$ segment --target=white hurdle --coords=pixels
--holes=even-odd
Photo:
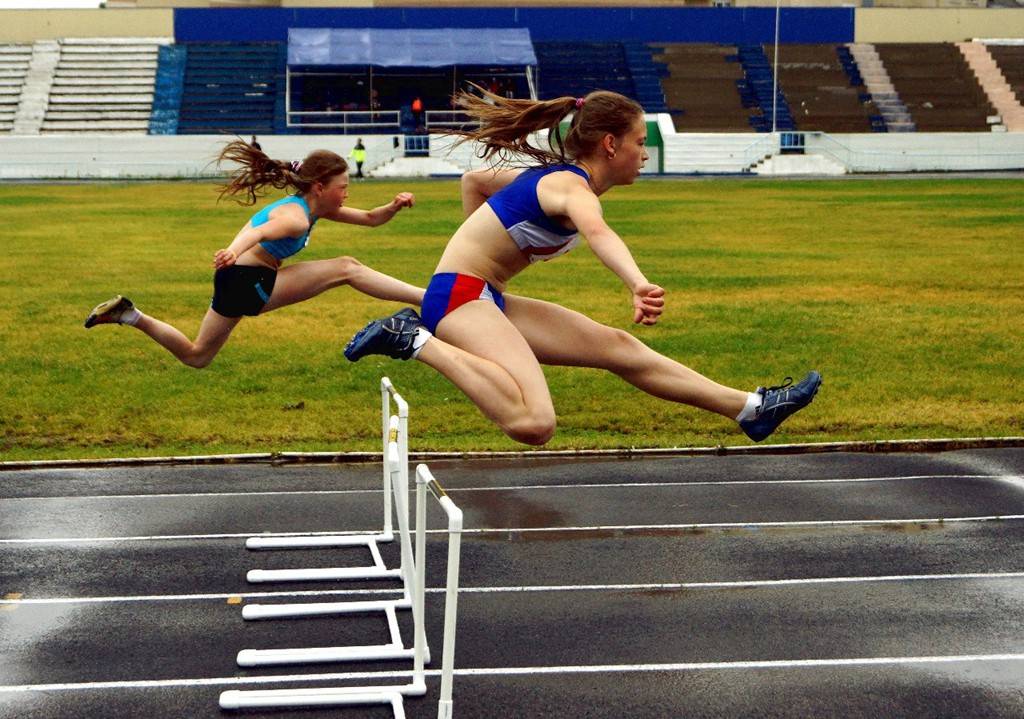
[[[321,615],[385,612],[391,641],[380,645],[307,649],[262,650],[248,649],[240,651],[237,658],[239,666],[320,662],[396,659],[412,657],[413,650],[403,647],[395,610],[411,608],[415,569],[408,523],[408,404],[397,392],[388,378],[383,377],[380,384],[382,416],[382,457],[384,496],[384,520],[382,533],[315,537],[250,538],[245,545],[251,549],[298,549],[366,545],[374,560],[374,566],[347,568],[281,570],[252,570],[246,575],[250,582],[346,579],[365,580],[396,578],[402,581],[402,598],[372,601],[298,603],[265,605],[251,604],[243,607],[243,619],[254,620]],[[377,542],[393,540],[392,517],[392,502],[398,519],[401,548],[400,569],[388,569],[381,558]],[[391,414],[393,401],[398,415]]]
[[[464,516],[424,464],[416,469],[416,497],[415,556],[408,521],[408,454],[403,454],[399,416],[392,416],[388,421],[385,467],[389,470],[400,534],[403,564],[410,574],[403,573],[407,598],[411,596],[414,641],[412,650],[402,649],[393,602],[351,602],[301,606],[322,607],[324,611],[308,610],[302,614],[347,613],[386,610],[392,633],[392,645],[273,650],[244,650],[239,655],[239,665],[246,666],[311,662],[413,658],[412,682],[404,685],[329,687],[265,690],[229,690],[220,694],[220,708],[228,709],[306,707],[379,704],[391,706],[395,719],[404,719],[403,697],[426,695],[424,666],[431,660],[425,632],[426,493],[429,489],[447,516],[448,549],[440,697],[437,719],[451,719],[453,712],[452,694],[461,536]],[[381,388],[399,399],[385,377]],[[300,616],[295,613],[277,616]]]
[[[453,715],[453,695],[454,651],[457,620],[457,609],[461,539],[463,524],[463,513],[452,501],[424,464],[419,464],[416,471],[417,496],[416,549],[417,565],[415,598],[414,619],[422,624],[424,615],[425,585],[425,529],[426,523],[425,488],[430,490],[448,517],[448,548],[442,656],[441,685],[438,713],[438,719],[450,719]],[[414,676],[422,682],[425,651],[425,633],[416,629]]]
[[[402,475],[401,484],[408,489],[408,406],[387,377],[382,377],[380,385],[382,408],[382,477],[384,493],[384,515],[382,531],[374,534],[282,537],[251,537],[246,542],[246,548],[255,550],[332,548],[352,546],[366,546],[373,561],[372,565],[360,567],[275,570],[254,569],[247,573],[247,580],[252,583],[311,581],[402,579],[408,589],[410,577],[405,566],[395,569],[387,569],[381,557],[377,543],[393,541],[392,516],[392,484],[389,465],[388,448],[391,433],[390,422],[392,400],[397,408],[399,461]],[[247,618],[258,618],[253,610]],[[285,615],[279,613],[275,616],[298,616],[302,615]],[[396,502],[395,510],[401,512]],[[408,590],[404,601],[408,602]]]
[[[243,618],[253,620],[331,614],[347,614],[383,611],[387,618],[390,642],[384,644],[351,646],[261,650],[247,648],[237,654],[237,665],[245,667],[291,664],[356,661],[372,661],[414,658],[416,648],[406,648],[403,644],[397,620],[396,609],[410,607],[416,572],[409,521],[408,492],[408,461],[403,463],[400,447],[399,417],[391,416],[389,423],[389,443],[385,463],[389,470],[399,528],[404,584],[403,598],[394,600],[363,601],[270,605],[250,605],[243,608]],[[412,603],[413,615],[419,610]],[[429,648],[424,653],[429,662]]]

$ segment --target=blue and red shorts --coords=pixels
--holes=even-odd
[[[475,300],[487,300],[492,302],[504,313],[505,301],[501,292],[482,279],[457,273],[438,273],[433,276],[426,290],[421,307],[421,317],[424,324],[431,333],[435,332],[438,324],[443,318],[462,305]]]

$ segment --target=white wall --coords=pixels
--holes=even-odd
[[[886,172],[1007,170],[1024,169],[1024,133],[884,133],[833,135],[806,133],[806,153],[821,154],[843,163],[849,172],[861,173]]]
[[[213,160],[230,136],[47,135],[39,136],[0,136],[0,179],[83,179],[204,178],[218,175]],[[1024,133],[895,133],[832,135],[806,133],[806,153],[823,155],[844,164],[850,172],[902,172],[1024,169]],[[772,135],[749,133],[728,134],[696,133],[667,134],[663,131],[666,173],[740,173],[778,149]],[[312,150],[323,148],[347,156],[355,142],[355,136],[324,135],[320,136],[269,136],[258,138],[266,153],[277,160],[301,159]],[[364,171],[371,171],[396,155],[392,136],[363,136],[368,156]],[[464,167],[481,164],[465,146],[448,159]]]
[[[201,178],[219,175],[214,161],[221,149],[234,136],[222,135],[75,135],[0,136],[0,179],[24,179],[57,178],[62,179]],[[356,140],[356,136],[323,135],[319,136],[268,136],[258,138],[263,149],[271,158],[283,160],[300,160],[313,150],[328,149],[347,157]],[[394,157],[393,136],[367,136],[362,138],[368,152],[364,172]]]

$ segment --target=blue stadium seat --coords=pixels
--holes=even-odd
[[[266,134],[275,132],[279,100],[278,83],[285,70],[281,43],[189,43],[187,47],[187,57],[178,126],[178,134]]]
[[[739,45],[738,50],[738,60],[744,69],[745,81],[737,81],[737,85],[744,100],[744,107],[755,107],[761,110],[762,115],[749,118],[751,125],[757,132],[770,132],[772,127],[773,103],[776,117],[775,127],[779,130],[794,130],[796,127],[784,94],[779,89],[773,102],[774,74],[761,45]]]
[[[538,62],[539,78],[539,99],[551,99],[563,96],[583,96],[594,90],[607,90],[616,92],[639,101],[624,49],[621,43],[559,42],[533,42]]]

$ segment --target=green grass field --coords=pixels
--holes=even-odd
[[[667,311],[657,327],[631,329],[642,341],[721,382],[748,389],[817,367],[826,381],[814,405],[788,422],[769,442],[1024,435],[1024,181],[976,179],[827,181],[646,181],[610,192],[604,199],[606,217],[626,240],[647,276],[667,289]],[[0,257],[0,460],[153,456],[234,452],[378,450],[378,378],[387,373],[412,404],[413,449],[471,450],[516,448],[449,384],[424,365],[369,358],[353,366],[341,357],[342,344],[366,321],[397,309],[343,288],[263,317],[245,320],[209,369],[187,369],[136,329],[105,326],[86,331],[81,325],[90,307],[118,292],[193,337],[210,299],[212,252],[228,243],[253,210],[217,200],[212,184],[0,185],[5,236]],[[561,424],[549,449],[748,444],[732,422],[711,414],[649,398],[613,376],[590,370],[551,368],[547,372]],[[321,222],[300,260],[348,254],[405,280],[424,285],[460,216],[456,181],[355,184],[349,204],[367,208],[386,201],[402,188],[416,192],[418,205],[377,230]],[[584,246],[568,256],[530,269],[514,281],[509,291],[563,303],[613,326],[631,327],[628,294]]]

